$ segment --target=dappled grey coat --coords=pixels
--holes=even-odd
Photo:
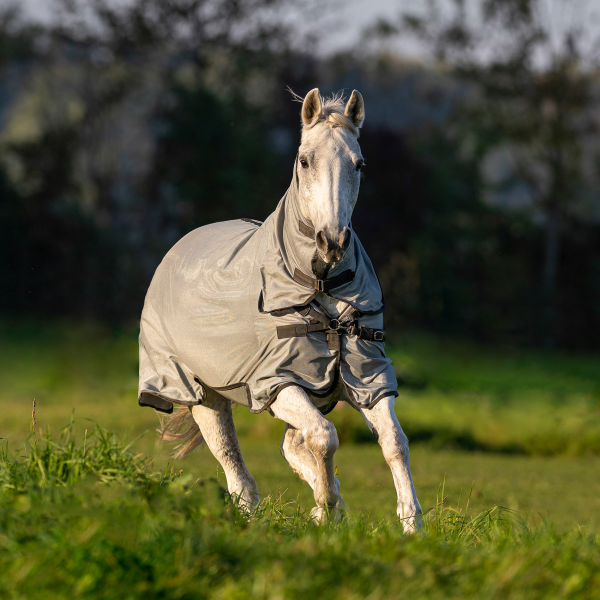
[[[297,281],[299,272],[312,278],[311,264],[316,252],[316,242],[300,231],[300,224],[310,225],[300,216],[296,177],[275,211],[262,224],[248,220],[236,220],[208,225],[190,232],[170,250],[157,269],[146,296],[140,327],[140,360],[139,403],[166,412],[172,412],[173,403],[185,405],[201,404],[208,387],[257,413],[268,407],[285,385],[296,384],[318,397],[328,396],[341,378],[352,403],[357,407],[370,407],[386,396],[396,395],[397,382],[382,341],[370,341],[350,335],[340,336],[340,354],[329,347],[325,332],[308,333],[305,337],[278,338],[277,326],[309,323],[310,318],[299,313],[297,309],[308,305],[317,296],[318,290]],[[329,295],[348,303],[360,311],[359,324],[380,330],[383,326],[383,297],[374,269],[358,238],[353,231],[350,264],[345,266],[355,272],[352,280],[329,291]],[[341,266],[334,266],[328,274],[328,280],[340,275]]]

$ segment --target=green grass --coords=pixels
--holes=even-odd
[[[266,499],[253,515],[241,514],[216,479],[179,476],[175,468],[161,474],[111,435],[100,429],[76,444],[69,428],[61,441],[47,437],[31,438],[15,458],[6,447],[0,460],[0,593],[2,598],[201,598],[523,598],[594,598],[600,581],[600,539],[580,532],[557,534],[548,526],[532,529],[515,512],[497,507],[476,514],[469,511],[466,500],[456,508],[440,502],[423,518],[426,535],[404,537],[396,520],[372,520],[362,515],[351,515],[339,525],[314,525],[298,504],[275,495]]]
[[[558,352],[489,348],[468,343],[421,336],[400,338],[390,352],[398,372],[406,375],[410,386],[405,392],[400,410],[406,423],[407,434],[414,442],[423,441],[434,447],[466,449],[528,455],[600,455],[600,355],[582,355]]]
[[[403,383],[396,411],[411,440],[411,466],[421,505],[428,511],[426,537],[406,538],[394,516],[395,496],[390,472],[360,416],[346,405],[330,413],[343,441],[336,457],[336,468],[351,515],[341,526],[314,527],[306,516],[314,504],[309,486],[299,480],[279,454],[278,442],[284,425],[267,414],[251,415],[241,406],[234,413],[244,457],[265,501],[259,514],[248,520],[226,499],[224,475],[206,448],[172,464],[168,448],[156,446],[154,411],[137,407],[137,332],[134,328],[113,332],[94,324],[0,324],[1,407],[0,500],[0,598],[74,597],[257,598],[469,598],[594,598],[598,590],[600,513],[600,361],[598,356],[493,348],[417,334],[395,336],[387,347]],[[30,438],[32,398],[37,400],[37,438]]]
[[[560,532],[581,526],[588,531],[600,531],[600,462],[598,448],[600,413],[596,392],[600,383],[600,357],[537,351],[489,348],[454,340],[438,340],[426,335],[403,335],[387,346],[396,368],[410,384],[401,387],[396,411],[411,442],[411,464],[419,498],[424,507],[434,506],[439,485],[445,476],[450,501],[454,503],[474,484],[472,502],[477,512],[497,504],[521,511],[532,523],[548,518]],[[0,325],[0,344],[2,425],[0,435],[17,448],[30,433],[32,399],[36,397],[38,430],[57,434],[75,409],[74,433],[81,439],[96,423],[128,440],[142,436],[134,445],[136,451],[151,457],[159,470],[168,464],[170,448],[156,446],[157,415],[150,409],[137,407],[137,329],[110,331],[96,324],[26,322]],[[335,458],[344,497],[351,510],[388,518],[393,513],[395,500],[390,472],[360,416],[346,405],[330,413],[342,441]],[[235,419],[244,456],[263,496],[282,489],[288,499],[297,499],[303,508],[313,507],[310,488],[298,479],[280,455],[278,445],[284,425],[267,414],[252,415],[243,407],[235,408]],[[217,476],[219,466],[206,449],[181,461],[178,467],[199,477]]]

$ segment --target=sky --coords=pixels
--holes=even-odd
[[[403,12],[418,13],[426,6],[425,0],[311,0],[316,7],[309,16],[294,8],[299,4],[293,0],[286,0],[282,13],[285,18],[292,21],[301,39],[303,34],[319,30],[317,52],[323,55],[328,55],[340,50],[345,50],[360,43],[361,35],[365,28],[379,19],[397,21],[399,14]],[[537,3],[542,23],[558,47],[565,29],[574,25],[583,26],[593,37],[597,37],[600,26],[600,0],[539,0]],[[20,4],[28,15],[46,22],[52,18],[51,4],[50,0],[20,0]],[[409,40],[400,36],[390,43],[405,56],[418,58],[423,55],[423,48],[413,39]],[[466,0],[467,11],[471,19],[476,19],[483,0]],[[452,0],[441,0],[442,6],[448,6]],[[116,3],[125,3],[130,0],[112,0]],[[326,6],[327,10],[320,10],[318,6]]]
[[[324,54],[330,54],[338,50],[345,49],[359,42],[363,28],[381,18],[394,20],[402,9],[411,8],[419,5],[419,0],[321,0],[329,5],[332,22],[332,26],[327,28],[326,34],[319,37],[319,50]],[[27,15],[45,22],[51,20],[52,16],[48,0],[20,0],[21,5]],[[294,10],[292,19],[298,19],[298,27],[303,32],[310,32],[312,24],[319,23],[319,12],[307,19],[299,18]],[[126,2],[126,0],[115,0],[115,2]],[[290,5],[296,4],[290,0]]]

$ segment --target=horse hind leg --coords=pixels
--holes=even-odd
[[[232,414],[231,401],[209,389],[202,405],[192,407],[192,415],[202,435],[211,452],[221,465],[223,469],[227,480],[228,490],[232,497],[239,499],[240,506],[251,509],[258,505],[260,499],[257,490],[256,481],[248,471],[242,456],[237,437]]]
[[[239,499],[239,506],[252,510],[260,501],[255,480],[249,472],[243,460],[234,425],[230,400],[209,389],[202,405],[180,409],[169,420],[161,430],[161,439],[170,440],[180,440],[184,442],[173,456],[179,458],[186,455],[204,442],[222,467],[226,477],[228,490],[232,497]]]

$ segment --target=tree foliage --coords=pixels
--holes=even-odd
[[[542,221],[545,232],[538,278],[541,290],[539,297],[543,310],[546,341],[552,343],[558,334],[561,305],[558,288],[559,270],[563,253],[561,241],[591,216],[590,194],[600,189],[599,159],[597,101],[600,39],[586,24],[582,2],[542,2],[538,0],[484,0],[478,13],[472,6],[460,0],[453,0],[450,10],[443,10],[440,2],[430,1],[425,16],[410,15],[403,18],[404,31],[410,31],[425,43],[436,60],[472,86],[471,97],[454,124],[454,134],[476,144],[476,151],[483,155],[499,147],[510,157],[510,169],[486,182],[489,193],[509,193],[519,187],[524,190],[528,201],[523,208]],[[573,12],[564,13],[565,7]]]

